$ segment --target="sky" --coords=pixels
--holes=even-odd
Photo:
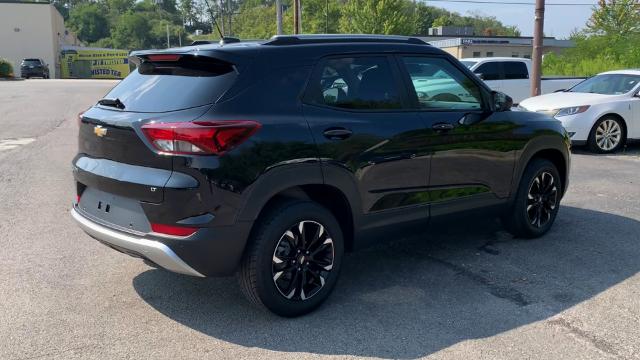
[[[535,7],[531,5],[478,4],[472,3],[453,3],[438,1],[432,1],[426,0],[427,5],[440,7],[448,10],[457,12],[463,15],[473,12],[478,12],[483,15],[494,16],[506,25],[516,25],[521,31],[523,36],[532,36],[534,23],[534,13]],[[575,29],[583,29],[592,12],[592,6],[551,6],[547,4],[557,3],[570,4],[595,4],[597,0],[546,0],[544,32],[546,36],[552,36],[560,39],[564,38],[568,38]],[[506,2],[521,2],[532,3],[536,0],[503,0]],[[502,0],[492,0],[495,1],[504,1]]]

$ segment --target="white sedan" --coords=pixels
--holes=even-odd
[[[580,83],[568,90],[526,99],[519,104],[519,108],[523,110],[545,113],[561,121],[571,138],[572,142],[577,145],[586,144],[593,152],[607,153],[617,151],[627,140],[640,139],[640,70],[622,70],[601,73]]]

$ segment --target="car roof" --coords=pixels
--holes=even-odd
[[[447,54],[442,50],[434,47],[415,37],[387,35],[341,34],[332,34],[330,35],[295,35],[275,36],[268,40],[240,41],[236,39],[227,43],[213,43],[159,50],[145,50],[132,52],[130,56],[136,56],[160,53],[202,54],[209,53],[226,54],[230,56],[247,56],[251,57],[270,54],[284,62],[294,62],[304,58],[308,59],[317,58],[334,54],[345,54],[363,52],[387,52],[391,53],[398,52],[436,54]]]
[[[598,74],[599,75],[619,74],[632,75],[640,75],[640,69],[624,69],[622,70],[617,70],[605,72]]]
[[[528,62],[532,60],[526,58],[510,57],[485,57],[483,58],[462,58],[458,60],[463,61],[468,61],[481,62],[489,60],[496,61],[519,61]]]

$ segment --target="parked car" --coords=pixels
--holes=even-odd
[[[587,145],[592,152],[605,153],[615,152],[628,141],[640,139],[640,70],[624,70],[601,73],[565,91],[527,99],[520,104],[521,109],[544,113],[560,120],[569,133],[573,143],[577,145]]]
[[[515,104],[519,103],[523,100],[531,96],[531,60],[524,58],[494,57],[490,58],[465,58],[460,61],[484,81],[493,90],[503,92],[513,98]],[[552,93],[559,90],[571,88],[578,83],[584,80],[584,78],[550,77],[543,77],[541,81],[541,93],[544,94]]]
[[[27,58],[22,60],[20,67],[21,73],[21,77],[23,78],[40,77],[45,79],[49,79],[49,70],[48,66],[42,59],[34,58]]]
[[[70,213],[82,229],[107,246],[172,271],[202,277],[237,273],[246,296],[254,303],[283,316],[297,316],[313,310],[325,300],[336,284],[345,253],[381,239],[391,239],[425,230],[430,221],[457,216],[498,215],[515,236],[530,238],[541,236],[551,228],[567,185],[570,159],[569,138],[559,122],[543,114],[509,111],[513,102],[506,95],[492,91],[450,55],[415,38],[388,36],[278,36],[262,43],[213,44],[177,49],[132,52],[131,60],[138,67],[79,119],[79,151],[72,164],[78,196]],[[471,94],[462,101],[418,98],[412,81],[420,67],[437,67]]]

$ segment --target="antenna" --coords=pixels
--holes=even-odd
[[[217,21],[212,8],[208,0],[204,0],[205,3],[209,11],[212,21],[212,23],[215,27],[219,35],[221,40],[220,39],[221,44],[224,44],[224,40],[225,38],[220,28],[217,23]]]

